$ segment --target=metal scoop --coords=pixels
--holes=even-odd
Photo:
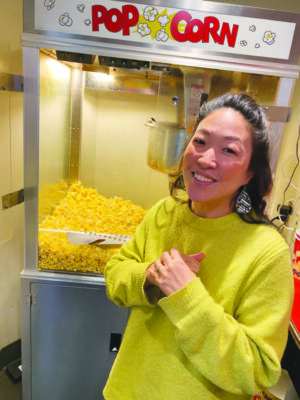
[[[60,230],[43,228],[39,228],[40,231],[43,231],[57,233],[65,233],[70,243],[71,244],[75,244],[79,245],[86,244],[92,245],[113,244],[117,244],[121,245],[128,242],[131,237],[130,235],[118,235],[99,233],[90,233],[77,231],[65,230]]]

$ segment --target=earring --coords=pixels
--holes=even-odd
[[[252,208],[251,200],[247,192],[246,191],[246,185],[245,185],[242,190],[237,199],[235,207],[238,214],[249,214]]]

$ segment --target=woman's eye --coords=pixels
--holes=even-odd
[[[205,144],[205,141],[201,139],[194,139],[194,141],[196,144],[203,145]]]
[[[229,148],[224,148],[224,151],[231,154],[237,154],[233,149]]]

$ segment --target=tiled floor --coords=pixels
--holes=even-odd
[[[22,400],[22,385],[21,380],[15,383],[13,381],[8,375],[5,368],[0,372],[0,400]]]

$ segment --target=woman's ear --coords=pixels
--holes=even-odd
[[[245,185],[249,185],[248,184],[254,175],[254,172],[250,170],[248,170],[246,176],[247,174],[247,183],[246,181]]]

